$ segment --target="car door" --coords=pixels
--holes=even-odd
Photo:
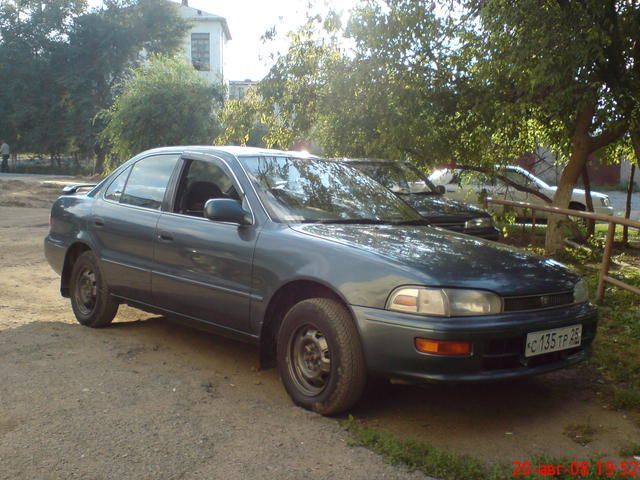
[[[446,196],[454,200],[465,203],[482,206],[484,196],[491,196],[493,186],[490,183],[484,174],[475,171],[467,170],[456,170],[449,184],[445,185]]]
[[[204,203],[211,198],[232,198],[243,203],[244,208],[251,210],[242,190],[230,168],[221,158],[210,155],[196,154],[185,154],[181,160],[181,173],[176,183],[176,193],[168,211],[161,214],[158,222],[154,251],[154,270],[152,274],[152,290],[154,303],[164,309],[203,321],[243,332],[249,331],[252,263],[258,228],[256,224],[242,226],[232,223],[211,221],[203,217]]]
[[[467,192],[463,190],[462,186],[460,184],[460,174],[459,170],[454,172],[451,172],[450,176],[444,184],[445,192],[445,196],[451,199],[464,202],[467,195]],[[443,175],[443,180],[447,179]]]
[[[108,285],[112,293],[118,296],[145,303],[151,303],[151,272],[153,264],[153,247],[156,225],[160,216],[160,210],[168,183],[179,158],[179,153],[162,155],[153,155],[142,158],[118,174],[95,203],[89,225],[89,229],[96,244]]]

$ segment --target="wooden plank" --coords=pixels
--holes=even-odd
[[[600,302],[604,299],[605,285],[605,278],[607,278],[610,266],[611,256],[615,234],[615,223],[610,223],[609,225],[605,247],[603,254],[603,258],[600,272],[597,293],[597,301]]]
[[[485,200],[487,204],[489,203],[530,209],[563,215],[567,215],[585,218],[597,221],[626,225],[632,228],[640,229],[640,221],[633,220],[615,216],[575,210],[542,205],[536,205],[524,202],[496,199],[488,197]]]
[[[605,276],[604,281],[620,288],[622,288],[632,292],[638,295],[640,295],[640,289],[631,285],[625,283],[617,279],[610,276]]]

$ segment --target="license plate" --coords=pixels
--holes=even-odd
[[[530,357],[553,352],[570,349],[581,345],[582,325],[578,324],[571,326],[529,333],[526,338],[525,353],[525,357]]]

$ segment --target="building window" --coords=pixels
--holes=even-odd
[[[191,33],[191,58],[193,66],[200,71],[210,71],[210,37],[209,33]]]

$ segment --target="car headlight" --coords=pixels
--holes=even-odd
[[[602,197],[601,200],[602,206],[605,207],[609,207],[610,205],[609,197]]]
[[[453,317],[460,316],[490,315],[502,312],[502,299],[497,295],[488,291],[461,289],[445,289],[422,287],[403,287],[395,290],[390,296],[386,308],[390,310],[428,315]]]
[[[492,217],[480,217],[476,218],[465,221],[465,229],[476,228],[489,228],[493,226],[493,221]]]
[[[589,301],[589,293],[587,284],[584,279],[580,279],[576,284],[573,291],[574,303],[583,303]]]

